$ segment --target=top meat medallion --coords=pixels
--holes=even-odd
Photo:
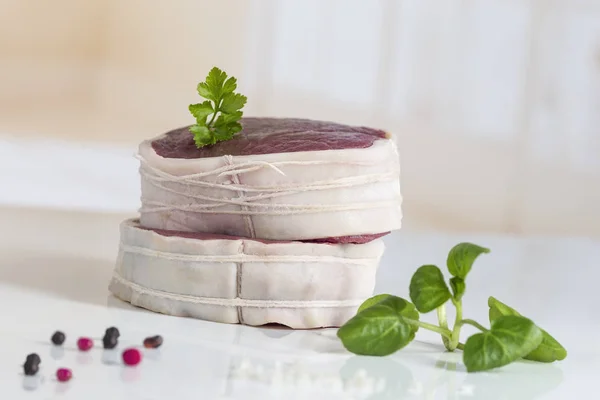
[[[142,143],[139,150],[142,191],[141,224],[147,228],[220,234],[262,239],[285,240],[313,240],[334,243],[363,243],[392,230],[399,229],[401,224],[400,166],[396,147],[385,131],[303,119],[243,118],[241,122],[243,129],[233,139],[198,149],[187,127],[177,129]]]

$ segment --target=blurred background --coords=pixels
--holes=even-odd
[[[387,1],[331,0],[87,0],[0,0],[0,206],[134,213],[139,205],[139,181],[134,153],[139,141],[192,122],[186,106],[198,100],[195,88],[214,64],[239,79],[239,91],[249,97],[245,115],[315,118],[382,128],[394,133],[401,156],[405,222],[406,230],[479,231],[524,234],[600,236],[600,0],[391,0]]]

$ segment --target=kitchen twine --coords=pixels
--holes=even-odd
[[[391,200],[342,204],[279,204],[257,203],[257,201],[307,192],[351,187],[398,179],[399,171],[391,171],[303,183],[282,184],[270,186],[248,186],[240,183],[239,175],[268,168],[285,177],[280,167],[293,165],[298,166],[313,166],[337,164],[367,166],[376,165],[371,162],[338,161],[328,160],[266,162],[257,160],[234,164],[231,155],[222,156],[226,165],[209,171],[179,176],[173,175],[152,166],[139,154],[135,156],[140,160],[140,173],[143,179],[157,188],[176,195],[205,202],[200,204],[171,204],[142,197],[141,213],[149,213],[176,210],[210,214],[236,214],[243,215],[250,237],[256,236],[250,215],[289,215],[356,210],[395,206],[401,201],[400,197]],[[213,298],[174,294],[154,289],[147,288],[125,279],[116,272],[113,279],[136,293],[188,303],[237,307],[239,321],[243,324],[241,307],[278,308],[322,308],[359,306],[365,300],[303,301],[248,300],[240,298],[241,288],[241,267],[243,262],[299,262],[330,263],[334,262],[364,266],[369,259],[343,259],[334,257],[300,256],[270,256],[260,257],[242,254],[225,256],[188,255],[155,251],[150,249],[121,244],[121,251],[177,261],[208,262],[234,262],[237,267],[237,283],[236,298],[231,299]],[[217,198],[200,194],[189,193],[189,187],[221,189],[237,192],[238,198]],[[206,177],[215,176],[232,178],[220,183],[205,181]],[[226,210],[218,209],[228,205],[240,206],[241,210]],[[178,190],[165,184],[179,183],[183,189]]]
[[[288,300],[284,301],[245,299],[239,297],[241,292],[241,264],[254,262],[263,263],[285,262],[290,263],[340,263],[365,267],[376,260],[376,258],[360,258],[354,259],[331,256],[292,255],[260,256],[239,253],[226,255],[208,255],[186,254],[160,251],[138,246],[120,243],[120,252],[125,253],[136,254],[173,261],[222,263],[229,262],[237,264],[237,283],[236,298],[217,298],[175,294],[156,289],[147,288],[122,277],[118,271],[122,266],[118,266],[113,275],[113,280],[129,288],[138,295],[143,294],[155,297],[195,304],[213,305],[231,307],[237,307],[239,320],[243,322],[241,315],[241,307],[276,308],[326,308],[359,306],[365,299],[333,300]]]
[[[350,307],[358,307],[365,299],[334,300],[315,300],[311,301],[295,300],[259,300],[235,298],[228,299],[176,294],[155,289],[151,289],[132,282],[124,278],[115,272],[112,279],[116,282],[131,289],[137,295],[148,295],[152,297],[178,301],[192,304],[211,305],[229,307],[280,308],[327,308]],[[244,322],[240,318],[240,323]]]
[[[249,161],[233,165],[233,156],[223,156],[226,165],[210,171],[180,176],[175,176],[149,165],[145,159],[138,154],[137,158],[141,161],[140,175],[157,188],[184,197],[208,202],[200,204],[171,204],[142,197],[142,206],[139,212],[146,213],[175,210],[212,214],[267,215],[292,215],[312,213],[357,210],[385,207],[397,205],[400,198],[390,200],[342,204],[282,204],[256,203],[256,201],[306,192],[350,187],[398,179],[398,171],[393,171],[305,183],[274,185],[276,186],[252,186],[240,184],[238,175],[256,171],[263,168],[269,168],[284,176],[286,174],[278,167],[288,165],[323,165],[341,163],[334,161],[284,161],[271,163],[263,161]],[[199,187],[229,190],[238,192],[238,198],[217,198],[200,194],[195,194],[165,186],[165,183],[179,183],[185,187]],[[220,183],[208,182],[202,179],[213,175],[222,176],[231,176],[233,180]],[[242,210],[226,210],[218,209],[228,205],[240,206]],[[357,165],[373,165],[373,163],[355,162],[341,162],[342,164]]]
[[[225,263],[250,263],[254,262],[263,263],[273,263],[277,262],[294,263],[342,263],[346,264],[366,266],[375,260],[374,258],[346,258],[331,256],[287,255],[269,255],[261,256],[244,254],[212,255],[185,254],[159,251],[143,247],[121,244],[119,249],[126,253],[136,254],[173,261],[196,262]],[[228,240],[226,239],[215,239],[218,240]]]

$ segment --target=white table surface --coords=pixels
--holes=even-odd
[[[496,236],[455,236],[397,233],[385,238],[388,246],[378,277],[377,292],[389,292],[406,297],[411,273],[423,263],[436,263],[442,267],[449,247],[465,239],[491,248],[493,253],[481,257],[468,278],[464,316],[487,322],[487,296],[492,294],[531,318],[561,341],[570,352],[566,360],[553,364],[517,363],[489,373],[466,374],[460,353],[444,353],[439,337],[420,330],[416,341],[393,356],[383,358],[357,357],[345,351],[332,330],[295,331],[220,324],[155,314],[129,306],[109,296],[107,286],[116,253],[119,215],[0,208],[0,399],[12,399],[389,399],[575,399],[600,398],[597,382],[600,376],[600,314],[596,302],[600,272],[600,242],[587,239],[516,238]],[[87,354],[75,350],[76,337],[84,335],[101,338],[106,327],[114,325],[121,330],[121,346],[139,344],[144,337],[161,333],[166,341],[159,351],[145,351],[145,358],[137,368],[110,364],[120,354],[101,350],[99,345]],[[20,367],[27,353],[36,352],[43,358],[39,378],[25,378]],[[50,346],[49,337],[57,328],[68,334],[64,352]],[[65,385],[55,381],[53,372],[62,365],[73,369],[74,379]],[[435,315],[427,315],[425,319],[433,322]]]

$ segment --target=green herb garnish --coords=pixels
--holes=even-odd
[[[472,319],[463,319],[462,298],[466,289],[465,280],[474,262],[479,255],[489,253],[489,249],[469,243],[460,243],[450,250],[447,261],[448,270],[452,276],[447,286],[442,272],[436,265],[424,265],[415,272],[410,283],[409,292],[412,303],[399,297],[387,294],[380,294],[366,300],[359,308],[357,314],[338,330],[337,334],[346,349],[359,355],[382,356],[391,354],[407,345],[413,340],[418,329],[423,328],[440,334],[445,347],[450,351],[463,349],[463,360],[468,372],[483,371],[503,366],[522,358],[542,362],[551,362],[564,359],[567,353],[564,347],[549,334],[512,308],[492,297],[488,299],[490,330]],[[482,331],[469,337],[464,345],[459,342],[461,327],[466,324],[471,325]],[[446,304],[449,300],[457,310],[454,325],[450,330],[446,316]],[[438,325],[421,322],[419,313],[426,313],[437,309]]]
[[[542,340],[539,346],[525,356],[523,357],[529,360],[548,363],[550,362],[563,360],[567,355],[566,349],[548,333],[544,330],[540,328],[542,335]],[[491,323],[504,316],[511,316],[509,315],[522,316],[517,311],[503,303],[493,297],[489,297],[488,301],[489,311],[489,318]]]
[[[188,128],[194,136],[195,145],[199,148],[232,139],[235,134],[243,129],[239,121],[244,113],[241,111],[247,100],[246,96],[234,92],[237,87],[237,80],[233,77],[228,78],[226,73],[215,66],[208,74],[205,82],[199,83],[197,87],[198,94],[207,100],[201,103],[189,105],[189,110],[196,120],[196,124]]]

